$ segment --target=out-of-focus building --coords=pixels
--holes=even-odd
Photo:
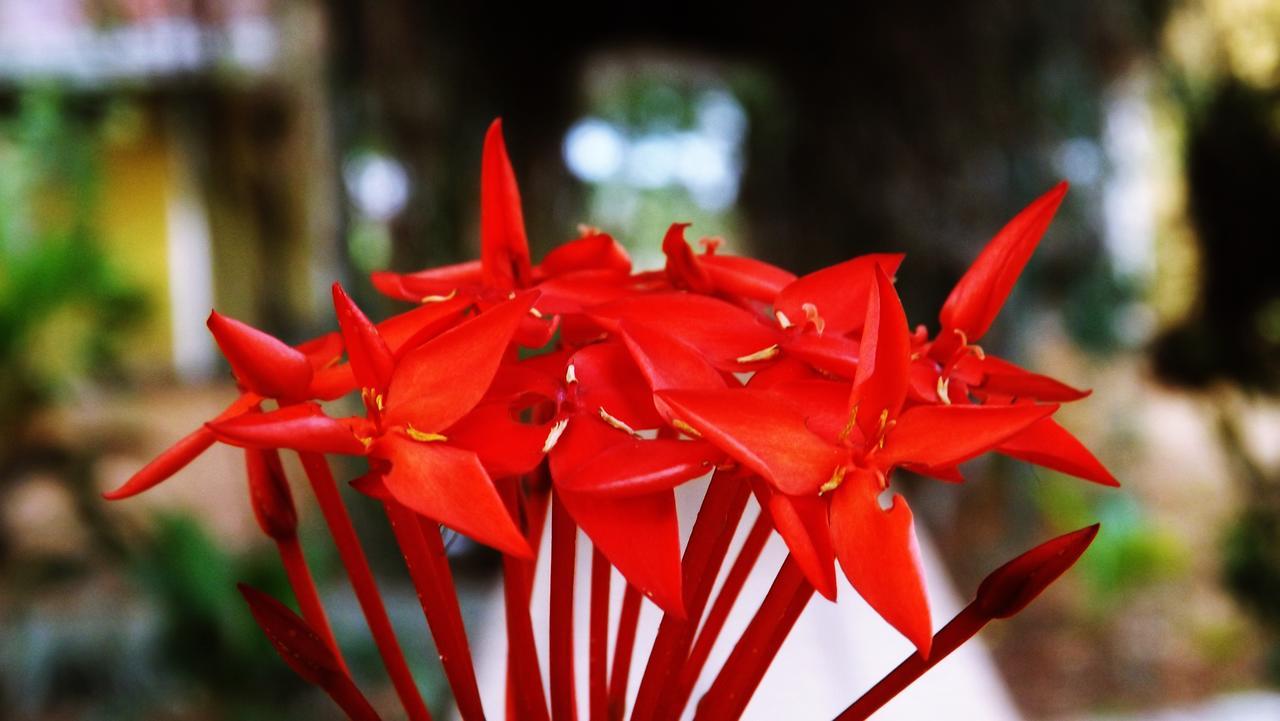
[[[110,116],[99,135],[99,240],[129,281],[143,292],[151,310],[138,333],[130,364],[136,371],[202,378],[215,367],[216,354],[203,325],[210,306],[287,335],[302,332],[328,287],[318,279],[336,277],[335,255],[322,240],[335,238],[334,187],[324,90],[321,16],[307,3],[283,3],[267,0],[0,0],[0,122],[16,106],[15,99],[31,88],[58,87],[71,111],[94,120]]]

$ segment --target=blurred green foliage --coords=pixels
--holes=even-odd
[[[1098,608],[1113,608],[1131,592],[1187,572],[1189,552],[1175,535],[1151,523],[1138,500],[1131,494],[1109,492],[1106,488],[1086,486],[1060,474],[1044,471],[1046,475],[1055,476],[1054,482],[1037,484],[1036,499],[1041,511],[1053,527],[1066,531],[1095,522],[1102,523],[1102,529],[1086,555],[1081,559],[1080,567],[1091,592],[1089,596]]]
[[[120,355],[122,332],[144,312],[141,296],[118,273],[98,246],[95,230],[100,142],[92,119],[74,117],[57,91],[39,88],[19,95],[16,115],[0,126],[0,277],[0,428],[10,443],[21,436],[10,432],[28,413],[79,378],[111,374]]]

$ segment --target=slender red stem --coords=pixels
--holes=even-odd
[[[593,548],[592,555],[589,630],[589,718],[593,721],[607,721],[608,715],[608,638],[611,568],[609,561],[598,549]]]
[[[357,598],[396,691],[411,721],[429,721],[431,716],[417,688],[391,624],[363,550],[342,500],[327,461],[322,454],[310,453],[299,453],[301,460]]]
[[[329,620],[321,602],[311,573],[296,536],[290,536],[276,541],[277,548],[290,584],[304,619],[330,648],[339,666],[345,673],[350,673],[345,660],[333,634]]]
[[[610,721],[621,721],[626,712],[626,695],[636,636],[642,597],[641,591],[627,583],[624,591],[615,641],[613,662],[609,680],[608,704]]]
[[[925,660],[918,652],[914,653],[875,685],[837,717],[835,721],[854,721],[865,719],[906,688],[953,651],[974,636],[990,619],[978,611],[975,603],[965,608],[935,635],[930,656]]]
[[[681,714],[668,706],[667,691],[689,655],[689,648],[694,642],[694,636],[723,561],[751,492],[750,487],[739,474],[728,473],[715,475],[708,487],[680,564],[684,569],[685,618],[664,612],[637,694],[632,721],[651,721],[655,718],[672,718]]]
[[[778,573],[766,597],[745,630],[708,691],[699,703],[694,717],[695,721],[716,721],[739,718],[797,619],[815,592],[795,562],[788,556]]]
[[[688,659],[681,670],[671,697],[672,705],[679,710],[683,709],[734,604],[735,604],[747,579],[757,563],[763,548],[772,530],[772,525],[767,514],[762,511],[757,517],[698,633]]]
[[[553,721],[573,721],[576,717],[576,699],[574,683],[574,592],[577,528],[558,495],[553,490],[551,511],[552,535],[551,542],[550,619],[549,657],[550,661],[551,710]]]
[[[718,474],[710,482],[682,560],[686,616],[681,618],[671,614],[664,614],[646,666],[632,716],[633,721],[673,718],[678,715],[666,706],[668,687],[687,658],[694,634],[750,493],[750,486],[738,474]]]
[[[482,721],[485,717],[479,693],[472,659],[451,574],[437,527],[396,501],[387,501],[384,505],[420,602],[461,716],[464,721]]]
[[[515,717],[521,721],[549,721],[549,717],[534,638],[529,606],[531,580],[528,576],[532,563],[504,554],[502,558],[504,578],[503,587],[508,649],[509,700],[515,712]],[[514,518],[520,518],[518,489],[515,483],[503,483],[498,486],[504,501]]]
[[[344,673],[336,675],[333,681],[326,685],[324,689],[328,694],[339,706],[351,721],[381,721],[380,717],[349,676]]]

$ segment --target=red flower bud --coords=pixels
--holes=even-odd
[[[1101,525],[1095,524],[1085,528],[1060,536],[1036,547],[1005,564],[987,576],[979,586],[975,603],[976,608],[989,618],[1007,618],[1019,612],[1076,562],[1093,541]]]

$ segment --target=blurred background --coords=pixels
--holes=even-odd
[[[398,310],[371,292],[369,270],[409,270],[475,256],[480,141],[491,118],[502,115],[536,255],[575,235],[580,221],[606,229],[651,268],[668,222],[693,221],[690,237],[724,237],[727,248],[803,272],[868,251],[906,251],[898,285],[913,323],[931,324],[952,283],[1001,224],[1060,178],[1073,188],[985,347],[1096,393],[1059,414],[1125,484],[1115,492],[1004,459],[975,463],[964,489],[917,483],[908,490],[961,595],[1003,560],[1051,535],[1100,520],[1105,529],[1078,569],[1019,617],[983,632],[1018,711],[1028,719],[1274,718],[1280,681],[1280,121],[1280,4],[1272,0],[1116,0],[901,3],[860,11],[797,3],[762,11],[656,2],[558,11],[386,0],[0,0],[0,718],[21,720],[333,718],[328,701],[302,685],[268,648],[233,589],[241,579],[289,599],[276,556],[249,513],[239,455],[218,447],[163,486],[124,504],[99,499],[159,451],[219,411],[236,393],[203,324],[211,306],[296,342],[332,328],[327,286],[339,278],[375,316]],[[437,709],[448,694],[385,521],[354,493],[349,497],[419,679]],[[305,543],[359,682],[390,699],[376,655],[308,494],[299,492]],[[453,545],[461,585],[479,597],[497,578],[492,557],[462,542]]]

